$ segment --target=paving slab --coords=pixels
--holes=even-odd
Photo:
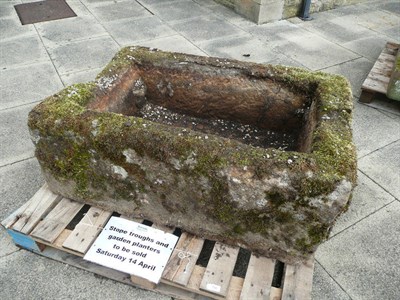
[[[373,4],[371,4],[375,7],[390,13],[400,15],[400,8],[399,1],[397,0],[387,0],[385,1],[378,1],[377,3]]]
[[[400,102],[398,101],[391,100],[383,96],[377,95],[376,96],[371,103],[365,103],[367,106],[375,108],[389,115],[390,116],[394,115],[396,116],[400,116]]]
[[[22,119],[28,108],[19,106],[38,101],[62,89],[63,85],[90,80],[103,68],[120,47],[115,40],[122,44],[136,44],[168,50],[203,55],[206,47],[212,55],[234,57],[239,52],[249,49],[251,59],[271,50],[278,55],[268,63],[299,66],[344,75],[350,80],[354,95],[358,97],[361,83],[387,41],[400,42],[400,7],[398,0],[372,1],[313,14],[314,20],[308,23],[295,18],[258,26],[211,0],[66,0],[79,17],[62,21],[35,24],[51,57],[36,49],[44,49],[39,40],[34,25],[21,25],[13,7],[17,3],[37,1],[33,0],[0,1],[0,24],[1,36],[0,47],[9,51],[2,59],[11,65],[0,66],[0,153],[15,161],[19,153],[33,148],[25,133],[18,134],[27,121]],[[359,152],[359,180],[349,210],[340,217],[332,231],[331,238],[318,249],[313,284],[313,299],[400,299],[399,284],[399,199],[400,102],[376,99],[370,104],[355,103],[353,128],[355,141]],[[7,282],[5,289],[0,289],[0,299],[120,299],[125,296],[134,299],[169,299],[156,294],[125,286],[32,254],[24,250],[18,251],[0,229],[0,282]],[[44,182],[35,158],[0,167],[0,220],[5,217],[28,200]],[[136,26],[144,31],[139,36],[132,20],[146,20]],[[10,132],[5,123],[17,126],[16,133]],[[36,44],[37,48],[24,45],[25,39]],[[4,140],[6,134],[12,136],[12,142]],[[170,28],[168,34],[158,29]],[[50,57],[59,71],[58,76]],[[189,10],[201,7],[198,11]]]
[[[340,6],[334,9],[323,12],[321,13],[323,14],[328,13],[333,17],[347,16],[351,16],[356,20],[357,20],[359,15],[366,13],[371,12],[371,4],[359,3],[360,4],[350,5]],[[319,14],[315,14],[312,16],[317,15],[321,15]],[[375,1],[371,1],[369,2],[373,2]]]
[[[200,17],[182,21],[177,23],[171,24],[172,28],[194,43],[219,38],[243,34],[247,33],[246,32],[233,25],[225,20],[219,18],[211,15],[206,17]]]
[[[161,2],[157,4],[145,5],[149,10],[163,20],[169,22],[175,22],[186,19],[190,19],[192,18],[206,16],[210,14],[209,10],[205,9],[198,4],[192,1],[179,1],[177,2],[173,2],[173,6],[170,2],[165,3]]]
[[[361,172],[358,172],[357,186],[353,192],[352,199],[348,210],[340,216],[333,227],[330,235],[331,237],[335,235],[372,214],[386,205],[394,201],[396,199],[384,190],[377,184]]]
[[[316,255],[316,259],[328,273],[346,292],[353,300],[399,299],[400,295],[400,278],[399,274],[400,264],[400,253],[397,248],[400,243],[400,224],[398,221],[400,218],[400,201],[394,201],[389,205],[324,243],[318,249]]]
[[[321,266],[318,262],[315,262],[313,278],[313,282],[312,293],[311,298],[317,300],[331,300],[335,299],[346,300],[352,300],[346,293],[334,280]]]
[[[396,141],[400,139],[400,125],[398,121],[373,108],[367,106],[360,103],[356,103],[353,112],[353,139],[357,149],[357,154],[359,158],[364,156]]]
[[[48,55],[40,39],[36,36],[25,36],[0,42],[1,55],[0,56],[0,66],[5,67],[10,67],[19,65],[28,64],[36,62],[49,61]]]
[[[28,105],[0,111],[0,166],[13,163],[22,160],[33,157],[34,153],[34,147],[29,135],[27,124],[28,113],[35,105]]]
[[[127,18],[142,17],[147,17],[153,15],[136,1],[112,1],[110,2],[104,1],[94,2],[86,7],[102,22],[108,22],[114,20],[119,20]]]
[[[332,20],[320,19],[319,19],[308,22],[304,22],[297,25],[304,29],[317,34],[322,37],[332,42],[340,44],[346,43],[363,36],[371,34],[372,32],[366,28],[357,24],[356,22],[352,22],[350,27],[348,22],[337,22],[337,18]]]
[[[361,86],[368,74],[372,68],[374,63],[367,59],[363,57],[346,62],[321,70],[325,72],[342,75],[348,79],[351,85],[352,89],[353,96],[359,97],[361,93]]]
[[[99,74],[103,68],[97,68],[95,69],[91,69],[84,71],[77,72],[65,74],[61,75],[61,79],[64,84],[64,86],[68,86],[73,84],[87,82],[92,81],[96,78],[97,74]]]
[[[13,6],[14,5],[21,3],[16,1],[14,3],[10,1],[5,2],[1,1],[3,2],[0,2],[0,18],[5,18],[14,17],[16,14],[15,10]]]
[[[171,36],[144,41],[138,42],[138,45],[147,47],[151,47],[166,51],[185,53],[196,55],[206,56],[207,54],[185,38],[180,35]]]
[[[379,31],[381,32],[381,33],[389,37],[389,39],[396,41],[398,44],[400,40],[399,38],[400,36],[400,26],[394,26],[392,27],[385,28]]]
[[[369,36],[360,38],[343,44],[343,47],[356,53],[359,55],[371,60],[372,62],[376,61],[388,41],[387,39],[377,35]]]
[[[269,45],[277,46],[283,44],[286,40],[286,36],[292,35],[292,36],[304,34],[308,32],[299,26],[287,20],[283,20],[275,22],[259,25],[248,26],[245,30],[264,42],[272,43]]]
[[[108,63],[118,50],[120,48],[111,37],[100,37],[81,41],[73,42],[48,49],[50,55],[59,74],[63,74],[103,67]]]
[[[50,47],[54,47],[58,44],[64,44],[73,41],[81,40],[101,36],[108,35],[108,33],[103,26],[97,23],[94,17],[79,17],[70,18],[48,22],[45,22],[36,24],[36,27],[45,45]]]
[[[36,299],[79,299],[96,300],[100,299],[115,300],[125,299],[146,300],[154,299],[169,300],[172,298],[139,289],[103,278],[100,280],[93,274],[37,255],[24,250],[21,250],[0,259],[0,282],[4,282],[0,291],[0,299],[11,299],[15,300]]]
[[[303,65],[299,62],[287,56],[283,53],[278,53],[278,57],[270,61],[264,62],[265,63],[275,65],[282,65],[286,66],[299,67],[305,69],[309,69]]]
[[[118,42],[121,46],[132,45],[140,41],[149,40],[162,37],[169,36],[176,34],[174,30],[165,23],[160,20],[157,16],[150,16],[145,18],[135,19],[125,19],[117,21],[105,23],[104,25],[113,38]]]
[[[0,221],[4,219],[20,207],[33,196],[40,187],[44,184],[44,180],[41,174],[40,167],[36,159],[33,158],[7,166],[0,167]]]
[[[63,86],[61,81],[52,63],[50,62],[45,62],[16,67],[0,70],[0,110],[39,101],[51,95],[60,90]]]
[[[399,16],[394,14],[387,11],[379,10],[375,10],[373,11],[368,11],[364,13],[357,15],[357,19],[359,24],[367,28],[378,32],[382,29],[399,25],[398,18]]]
[[[9,39],[14,39],[20,37],[22,37],[28,35],[35,35],[36,33],[35,29],[33,25],[21,25],[20,21],[19,21],[18,17],[4,18],[3,19],[0,15],[0,23],[1,41],[5,41]],[[3,13],[7,13],[7,10],[4,9],[10,7],[6,7],[0,6],[0,14]],[[13,7],[11,11],[11,16],[13,16],[13,14],[12,10],[16,11]]]
[[[358,163],[360,170],[394,196],[399,200],[400,198],[400,178],[399,174],[400,166],[400,139],[398,141],[384,147],[379,150],[361,158]]]
[[[278,58],[278,53],[274,52],[268,45],[262,42],[249,34],[238,36],[226,37],[209,41],[199,42],[197,44],[199,47],[211,56],[221,57],[226,58],[231,58],[243,61],[256,62],[260,63],[264,62],[268,62]]]
[[[280,34],[284,41],[274,49],[284,53],[288,56],[304,65],[311,70],[317,70],[349,61],[360,57],[360,56],[337,45],[313,33],[307,31],[301,34],[291,32]],[[322,56],[321,53],[325,53]]]

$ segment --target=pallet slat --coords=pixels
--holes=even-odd
[[[63,244],[63,247],[67,248],[80,253],[85,254],[108,220],[111,217],[112,213],[99,208],[91,207],[66,240]]]
[[[186,286],[193,271],[197,259],[200,254],[202,248],[204,243],[203,239],[195,237],[194,235],[184,232],[183,232],[179,239],[177,244],[172,254],[164,271],[163,275],[163,279],[168,280],[181,285]]]
[[[238,247],[234,247],[222,244],[223,243],[216,242],[200,286],[201,289],[217,294],[217,295],[226,296],[230,282],[232,276],[235,263],[238,255],[239,249]]]
[[[30,203],[31,200],[30,200],[25,203],[24,204],[24,205],[17,209],[5,219],[1,222],[1,225],[6,229],[11,228],[15,222],[19,219],[19,217],[21,214],[26,208]]]
[[[49,190],[46,185],[39,189],[38,191],[31,199],[28,206],[21,212],[19,218],[13,226],[13,230],[18,231],[22,233],[27,234],[37,225],[44,215],[46,215],[57,203],[60,199],[60,197]]]
[[[64,198],[62,198],[55,208],[47,215],[43,221],[39,223],[37,227],[32,231],[31,235],[34,237],[49,243],[53,243],[56,239],[75,216],[84,205],[85,204],[80,203]]]
[[[286,270],[284,279],[284,283],[282,296],[282,300],[299,299],[311,299],[311,293],[313,276],[314,264],[314,258],[310,258],[306,263],[298,265],[286,265]]]
[[[242,292],[240,298],[241,300],[252,299],[269,299],[272,281],[274,273],[275,264],[275,260],[263,257],[256,257],[255,255],[251,255],[248,268],[244,282]]]
[[[243,287],[244,279],[239,277],[233,276],[230,281],[230,283],[226,297],[226,299],[231,300],[239,300],[240,298],[241,292]],[[245,299],[253,299],[249,297]]]
[[[375,93],[386,95],[396,56],[400,46],[399,44],[388,42],[377,59],[367,77],[364,81],[361,87],[362,91],[360,97],[360,101],[367,103],[371,102],[373,98]]]

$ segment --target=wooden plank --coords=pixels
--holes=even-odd
[[[376,92],[380,93],[385,94],[387,89],[388,83],[387,81],[386,83],[379,81],[370,79],[366,79],[362,88],[362,89],[367,90],[371,92]]]
[[[282,296],[282,300],[297,299],[306,300],[311,298],[311,293],[313,276],[314,266],[314,257],[311,257],[306,263],[298,265],[286,265],[286,270],[284,280],[283,291]]]
[[[39,244],[28,235],[23,234],[19,232],[15,231],[11,229],[7,229],[7,233],[11,236],[12,239],[15,244],[30,251],[39,252],[43,250],[45,247]]]
[[[84,204],[76,202],[66,198],[62,198],[55,208],[47,215],[43,221],[38,224],[31,234],[34,237],[49,243],[53,243],[56,239],[75,216],[84,205]]]
[[[200,287],[200,289],[208,291],[222,296],[226,296],[239,250],[239,247],[234,247],[223,244],[217,242],[215,245],[209,261],[203,278]]]
[[[360,96],[359,101],[363,103],[371,103],[375,95],[375,92],[371,92],[366,90],[363,90]]]
[[[19,218],[21,214],[26,208],[30,204],[30,200],[24,203],[24,205],[17,209],[5,219],[1,222],[1,225],[6,229],[10,228]]]
[[[82,258],[60,250],[48,247],[42,252],[38,254],[40,255],[62,263],[66,263],[71,266],[81,269],[103,276],[112,280],[124,283],[133,286],[135,285],[130,281],[130,277],[128,274],[86,261]],[[155,290],[153,290],[178,299],[198,299],[205,300],[201,297],[193,293],[160,283]]]
[[[255,255],[251,255],[240,298],[241,300],[252,299],[269,299],[272,281],[274,273],[275,264],[275,260],[263,257],[256,257]]]
[[[280,288],[271,287],[270,295],[269,300],[281,300],[282,296],[282,289]]]
[[[399,44],[390,43],[388,42],[376,61],[373,67],[365,80],[362,85],[362,90],[370,92],[377,92],[382,94],[386,94],[396,55],[399,48]],[[368,95],[360,102],[364,102],[369,103],[373,99]]]
[[[185,232],[183,232],[180,237],[176,246],[168,262],[163,274],[162,278],[166,280],[171,281],[184,286],[188,284],[189,280],[194,268],[198,257],[202,249],[204,242],[204,240],[193,235]]]
[[[141,277],[135,276],[136,275],[131,275],[130,278],[132,283],[142,288],[153,290],[158,285],[148,280]]]
[[[168,281],[162,278],[157,288],[162,284],[170,286],[175,287],[180,290],[183,290],[191,292],[197,294],[202,300],[205,296],[207,300],[212,299],[223,300],[227,299],[226,298],[200,289],[200,284],[205,272],[205,268],[201,266],[197,265],[195,265],[191,276],[187,285],[185,286],[180,285],[175,283],[171,281]]]
[[[242,287],[243,287],[244,279],[239,277],[233,276],[232,276],[228,290],[226,298],[228,300],[239,300],[241,295]],[[259,298],[254,298],[248,297],[244,299],[253,299],[255,300]]]
[[[47,184],[46,184],[41,188],[39,189],[29,202],[29,204],[20,214],[18,219],[13,226],[13,230],[26,234],[30,233],[32,230],[39,222],[58,202],[61,198],[60,196],[55,194],[48,189]]]
[[[106,223],[113,213],[102,209],[94,207],[91,207],[69,236],[62,245],[64,247],[80,253],[85,254],[95,239],[101,231]]]

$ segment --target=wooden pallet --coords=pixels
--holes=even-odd
[[[234,267],[238,256],[239,248],[216,242],[213,249],[206,267],[195,264],[203,248],[204,240],[186,232],[182,232],[165,269],[160,283],[156,285],[146,280],[83,260],[85,254],[113,213],[73,201],[54,194],[44,185],[31,199],[1,223],[6,229],[16,245],[46,257],[81,268],[117,281],[147,289],[181,299],[298,299],[305,300],[311,298],[311,292],[314,263],[313,259],[302,265],[285,265],[280,288],[271,286],[273,279],[276,261],[272,259],[261,257],[251,254],[247,268],[245,278],[233,276]],[[175,229],[152,225],[159,229],[169,232],[180,232]],[[127,218],[136,221],[142,222],[143,220]]]
[[[373,98],[378,94],[386,95],[387,90],[397,53],[399,51],[400,45],[394,43],[388,42],[378,58],[370,72],[361,87],[362,91],[360,98],[360,102],[368,103],[372,102]]]

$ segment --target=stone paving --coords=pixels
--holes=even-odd
[[[359,168],[358,185],[355,190],[350,208],[337,222],[328,241],[321,245],[317,252],[312,295],[314,299],[400,299],[400,102],[377,100],[367,105],[358,102],[361,85],[387,41],[400,42],[400,2],[396,0],[375,0],[312,15],[315,19],[307,23],[295,18],[262,25],[255,25],[226,8],[210,0],[123,0],[66,0],[78,17],[22,26],[12,6],[27,1],[0,1],[0,220],[4,218],[30,198],[43,183],[38,164],[35,159],[26,124],[28,111],[45,97],[73,83],[91,80],[122,46],[129,45],[141,45],[194,54],[227,57],[256,62],[296,66],[344,75],[351,81],[354,98],[354,119],[353,124],[354,140],[358,148]],[[0,234],[0,299],[171,299],[153,293],[129,287],[30,253],[15,247],[2,228]]]

